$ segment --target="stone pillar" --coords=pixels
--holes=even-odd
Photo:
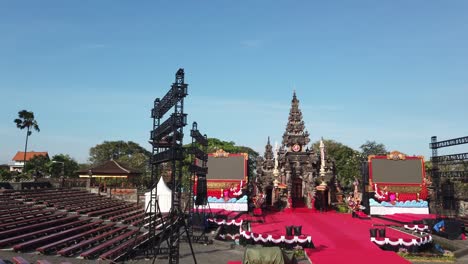
[[[292,201],[291,194],[292,186],[291,171],[286,171],[286,176],[287,194],[287,208],[292,208]]]

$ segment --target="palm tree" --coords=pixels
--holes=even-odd
[[[23,164],[23,169],[26,164],[26,157],[28,142],[28,137],[32,134],[32,130],[36,130],[38,133],[40,130],[37,122],[34,118],[34,113],[26,110],[21,110],[23,111],[18,112],[18,118],[13,121],[16,123],[17,128],[21,129],[21,130],[26,128],[27,129],[24,155]]]

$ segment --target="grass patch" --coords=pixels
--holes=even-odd
[[[410,261],[417,262],[433,262],[448,263],[452,263],[456,261],[456,259],[452,252],[450,253],[442,255],[427,253],[412,253],[398,252],[398,255]]]

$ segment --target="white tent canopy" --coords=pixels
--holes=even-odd
[[[162,176],[160,179],[157,185],[156,190],[153,189],[153,202],[151,210],[148,206],[149,202],[150,202],[151,192],[146,192],[145,195],[145,207],[147,211],[145,212],[150,213],[150,212],[155,213],[156,211],[155,203],[158,199],[159,202],[159,207],[162,213],[166,213],[170,211],[171,207],[171,202],[172,192],[169,188],[165,183]],[[156,193],[157,194],[157,200],[156,198]]]

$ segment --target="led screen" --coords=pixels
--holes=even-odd
[[[245,173],[245,160],[243,155],[238,156],[222,157],[217,157],[209,156],[207,164],[208,170],[207,179],[233,179],[240,180],[244,179]]]
[[[372,178],[373,182],[400,183],[422,183],[422,161],[419,159],[393,160],[385,159],[372,159],[371,165],[372,171]]]

